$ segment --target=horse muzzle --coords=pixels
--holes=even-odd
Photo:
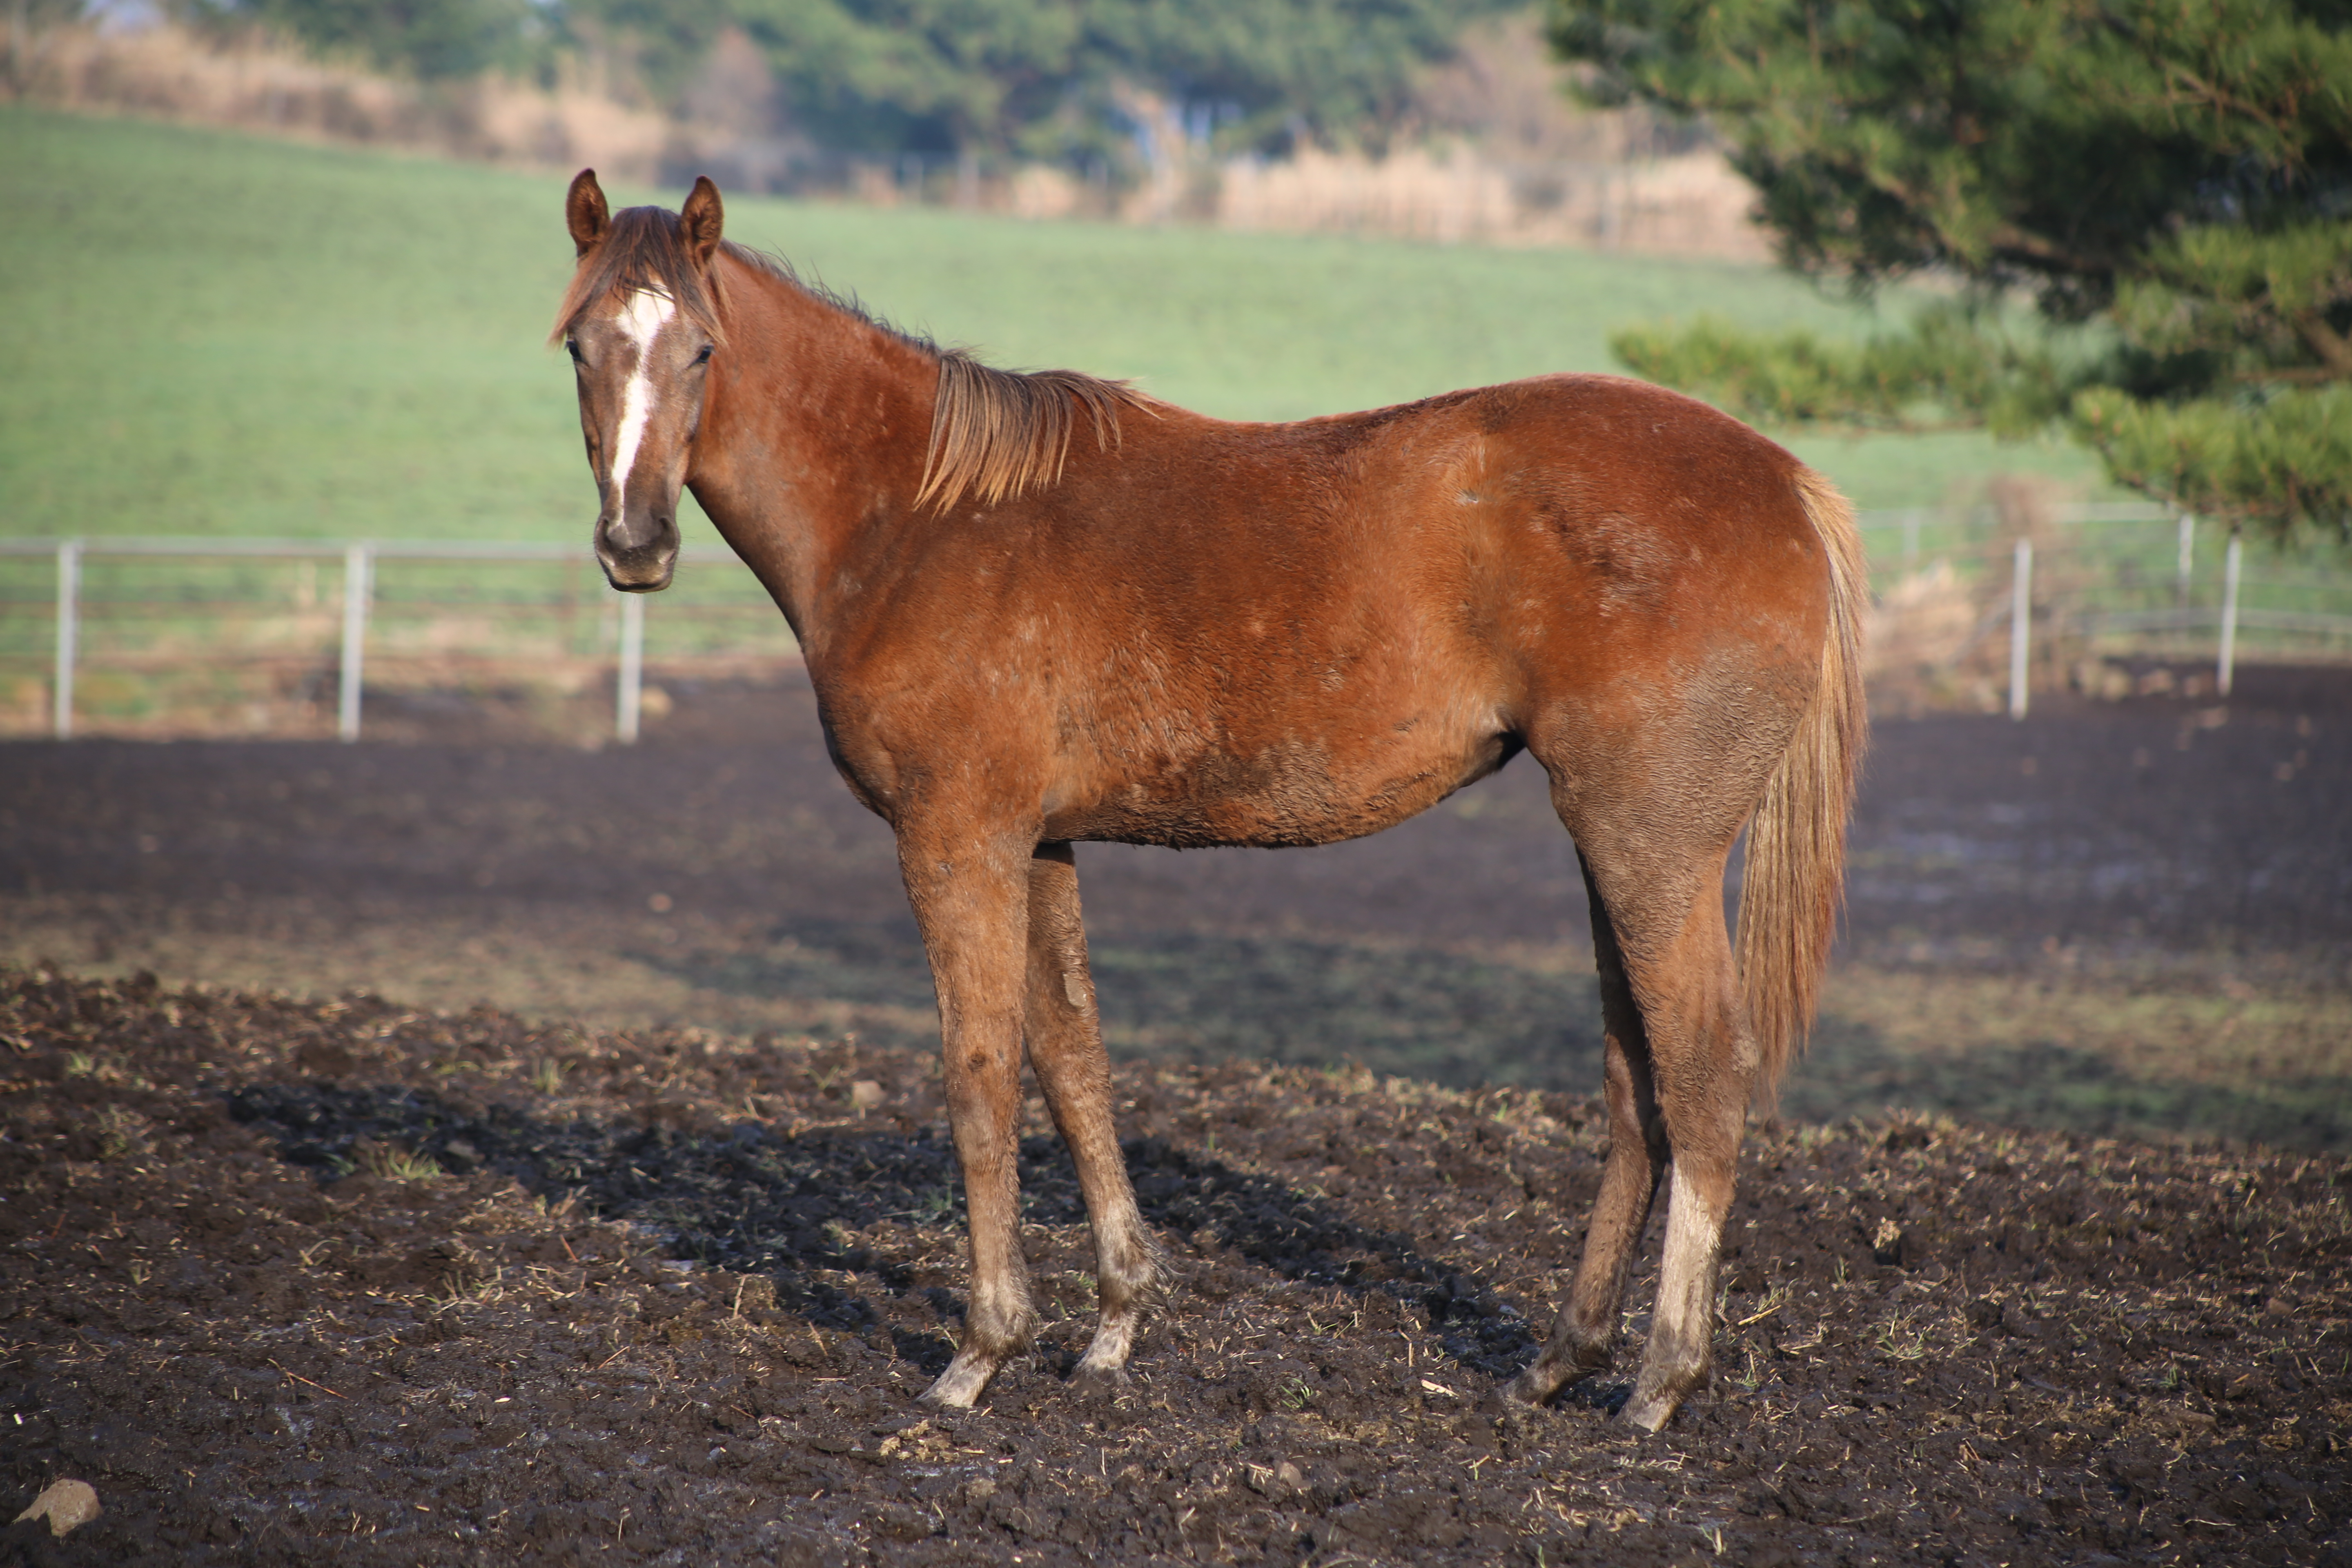
[[[617,519],[600,519],[595,536],[595,553],[609,584],[618,591],[647,594],[666,589],[671,583],[680,545],[674,516],[646,511],[633,518],[625,514]]]

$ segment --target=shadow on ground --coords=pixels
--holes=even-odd
[[[651,1227],[677,1258],[773,1279],[775,1306],[825,1329],[865,1335],[887,1322],[866,1289],[921,1298],[947,1326],[962,1321],[963,1298],[852,1238],[882,1221],[961,1226],[962,1205],[952,1144],[940,1129],[814,1129],[794,1134],[746,1120],[716,1133],[684,1131],[658,1122],[546,1121],[505,1104],[472,1110],[417,1088],[301,1081],[247,1085],[227,1097],[232,1117],[270,1131],[283,1158],[333,1184],[391,1148],[461,1176],[487,1168],[553,1202],[574,1196],[594,1216]],[[1360,1226],[1330,1201],[1154,1136],[1123,1144],[1139,1202],[1150,1224],[1300,1283],[1335,1287],[1354,1297],[1375,1291],[1426,1313],[1448,1356],[1491,1376],[1506,1376],[1530,1359],[1535,1342],[1524,1320],[1485,1279],[1427,1257],[1404,1235]],[[1019,1144],[1024,1223],[1068,1227],[1087,1219],[1074,1166],[1058,1137],[1032,1135]],[[949,1338],[889,1329],[898,1355],[935,1376],[953,1354]]]

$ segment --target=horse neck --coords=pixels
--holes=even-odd
[[[720,531],[780,603],[808,658],[821,658],[832,618],[827,613],[835,585],[911,515],[927,454],[939,373],[934,355],[866,319],[723,253],[728,374],[712,377],[694,454],[692,488]]]

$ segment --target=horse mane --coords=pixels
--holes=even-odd
[[[729,256],[936,360],[940,370],[924,469],[915,503],[945,510],[969,494],[992,506],[1059,479],[1066,460],[1076,410],[1090,417],[1098,451],[1120,445],[1119,411],[1132,407],[1154,414],[1159,403],[1128,384],[1068,370],[1016,373],[983,364],[966,349],[943,350],[929,337],[903,330],[874,315],[857,300],[803,276],[785,258],[722,241]]]
[[[1065,370],[1014,372],[984,365],[965,350],[948,350],[875,318],[857,301],[802,277],[785,259],[724,240],[720,247],[732,258],[934,358],[940,370],[924,472],[915,502],[944,510],[969,495],[991,506],[1060,479],[1079,411],[1089,416],[1098,451],[1118,445],[1121,409],[1155,410],[1157,402],[1126,384]],[[660,207],[641,205],[614,214],[609,233],[580,264],[560,306],[551,342],[562,340],[592,308],[614,291],[654,290],[668,299],[722,345],[724,299],[716,270],[704,275],[690,264],[677,215]]]
[[[991,506],[1061,478],[1077,411],[1090,416],[1097,451],[1120,443],[1119,415],[1123,407],[1153,411],[1156,402],[1126,384],[1065,370],[1012,372],[987,366],[960,349],[939,353],[939,381],[924,476],[915,504],[932,503],[942,511],[968,494]]]

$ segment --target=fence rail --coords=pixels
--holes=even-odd
[[[56,540],[0,539],[0,556],[53,556],[56,563],[56,631],[51,683],[52,733],[59,740],[70,739],[75,731],[75,680],[81,656],[85,563],[99,557],[333,561],[342,567],[342,595],[337,685],[337,734],[347,742],[360,738],[362,726],[367,636],[376,600],[378,563],[386,561],[473,563],[594,563],[593,555],[575,547],[527,542],[332,541],[291,539],[130,536]],[[607,591],[619,614],[619,649],[614,698],[614,738],[625,744],[638,740],[642,710],[646,596]],[[732,552],[722,547],[689,546],[680,549],[680,565],[742,567]]]
[[[2110,566],[2137,565],[2149,550],[2143,536],[2137,552],[2117,533],[2158,525],[2158,541],[2169,531],[2173,605],[2077,603],[2064,615],[2043,615],[2044,635],[2069,636],[2089,642],[2117,636],[2215,631],[2214,689],[2223,698],[2232,689],[2242,629],[2352,643],[2352,613],[2242,604],[2245,589],[2326,595],[2352,611],[2352,579],[2340,573],[2246,574],[2243,540],[2233,531],[2224,536],[2220,595],[2213,604],[2194,604],[2200,525],[2196,517],[2141,503],[2095,503],[2053,508],[2045,520],[2075,562],[2104,546]],[[1874,570],[1917,570],[1926,560],[1995,570],[2006,556],[2010,585],[1960,646],[1964,649],[2005,626],[2009,636],[2006,710],[2021,719],[2028,710],[2036,614],[2035,541],[2021,529],[2005,542],[1990,508],[1864,511],[1856,519]],[[1925,549],[1924,537],[1931,527],[1943,535],[1935,550]],[[1900,550],[1876,549],[1890,534],[1900,541]],[[2137,589],[2148,591],[2144,574]]]
[[[2232,533],[2223,545],[2219,595],[2198,603],[2198,521],[2139,503],[2056,508],[2045,521],[2042,572],[2075,574],[2063,614],[2038,587],[2035,540],[1995,522],[1985,508],[1862,512],[1858,520],[1875,576],[1885,583],[1933,567],[1970,574],[1973,630],[1959,637],[1952,658],[2007,630],[2007,710],[2021,718],[2028,710],[2036,632],[2092,641],[2213,635],[2214,687],[2228,695],[2243,632],[2352,644],[2352,574],[2335,565],[2311,573],[2247,573],[2242,542]],[[611,611],[612,736],[624,744],[637,740],[645,711],[647,597],[604,589],[592,554],[574,546],[520,542],[154,537],[0,540],[0,558],[50,557],[54,562],[54,647],[47,650],[49,730],[61,740],[76,732],[76,672],[86,660],[89,610],[132,611],[153,623],[265,605],[247,574],[215,599],[194,598],[193,567],[175,579],[176,596],[91,598],[91,563],[105,561],[301,562],[310,636],[323,630],[313,568],[323,562],[341,568],[340,632],[334,646],[336,734],[347,742],[361,737],[371,631],[384,611],[384,568],[563,567],[561,595],[485,601],[478,572],[404,605],[464,604],[476,610],[552,614],[568,626],[583,581]],[[782,636],[782,623],[731,551],[714,545],[682,549],[681,565],[694,568],[687,605],[659,613],[672,634],[723,638],[721,609],[759,616],[758,625]],[[2084,562],[2097,562],[2112,580],[2086,590]],[[2315,593],[2344,609],[2274,602]],[[0,604],[18,612],[40,601],[22,592]],[[2241,604],[2250,587],[2269,603]],[[2146,602],[2165,591],[2167,576],[2172,604]],[[712,592],[741,601],[731,605],[711,602]]]

